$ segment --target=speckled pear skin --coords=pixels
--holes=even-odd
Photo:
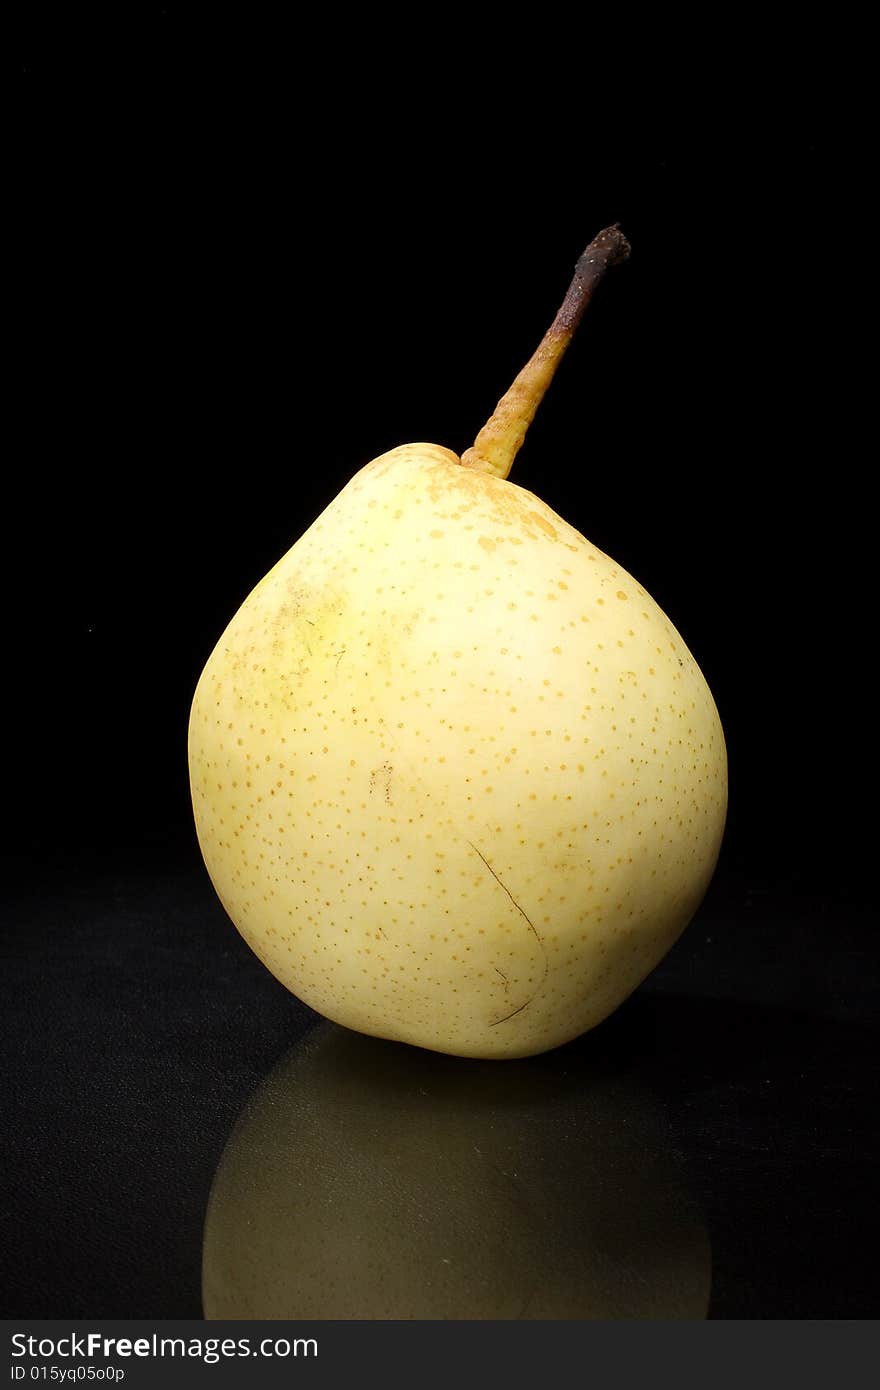
[[[542,1053],[594,1027],[626,999],[671,947],[697,909],[715,868],[725,823],[727,778],[724,736],[711,692],[681,637],[643,587],[533,495],[510,481],[464,467],[453,453],[434,444],[410,444],[385,453],[361,470],[245,600],[210,656],[195,692],[188,735],[195,824],[207,869],[225,909],[251,948],[284,985],[322,1015],[358,1031],[462,1056],[510,1058]]]

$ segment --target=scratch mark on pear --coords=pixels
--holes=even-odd
[[[545,984],[549,968],[549,962],[543,941],[531,920],[483,854],[472,841],[466,840],[468,844],[480,858],[493,877],[507,895],[511,902],[523,918],[540,946],[544,963],[544,968],[541,980],[532,996],[511,1012],[499,1019],[491,1021],[489,1027],[495,1027],[507,1021],[523,1011],[538,995]],[[505,991],[508,987],[508,981],[501,971],[497,971],[505,981]]]
[[[539,944],[544,949],[542,940],[530,919],[491,865],[482,853],[469,839],[467,842],[474,851],[480,858],[486,867],[505,892],[513,904],[524,918]]]
[[[489,1026],[494,1027],[507,1021],[523,1011],[532,1002],[533,996],[508,1014],[497,1020],[491,1021]]]

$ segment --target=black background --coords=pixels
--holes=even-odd
[[[724,63],[722,36],[701,36],[697,62],[668,66],[680,34],[645,37],[645,76],[616,39],[540,21],[524,38],[480,38],[463,19],[424,28],[340,17],[332,39],[243,19],[184,20],[175,7],[140,6],[121,20],[22,21],[9,196],[13,357],[5,487],[6,669],[4,878],[10,1033],[6,1300],[12,1312],[42,1316],[198,1316],[198,1238],[208,1183],[231,1123],[253,1086],[313,1018],[262,971],[225,920],[203,873],[189,813],[185,743],[189,699],[206,656],[243,596],[364,462],[396,444],[424,438],[463,451],[551,319],[583,244],[606,223],[620,220],[634,254],[600,291],[533,427],[513,474],[638,577],[678,626],[713,687],[729,741],[731,816],[718,874],[698,920],[623,1017],[640,1038],[650,1008],[678,1077],[666,1087],[712,1214],[716,1316],[862,1316],[872,1308],[868,1159],[874,1148],[877,951],[870,922],[871,817],[866,810],[875,619],[865,598],[858,452],[849,427],[850,352],[861,281],[849,217],[860,183],[850,120],[840,120],[845,71],[814,34]]]

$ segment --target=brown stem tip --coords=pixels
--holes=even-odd
[[[595,290],[605,273],[609,268],[626,260],[630,254],[630,245],[616,223],[600,232],[587,247],[578,260],[573,278],[552,328],[574,333]]]
[[[531,422],[561,359],[578,326],[598,284],[609,268],[624,261],[630,253],[630,245],[615,223],[600,232],[589,244],[577,262],[573,278],[558,312],[534,355],[519,374],[477,437],[473,446],[462,455],[462,465],[506,479]]]

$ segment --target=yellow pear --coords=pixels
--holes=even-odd
[[[209,658],[195,692],[189,728],[190,775],[197,833],[208,871],[225,909],[249,945],[283,984],[319,1013],[351,1029],[462,1056],[512,1058],[548,1051],[598,1024],[632,992],[678,938],[705,894],[718,857],[728,800],[725,745],[717,709],[700,669],[673,625],[639,583],[534,495],[506,479],[528,425],[603,271],[629,252],[621,232],[609,227],[587,247],[558,315],[536,352],[463,458],[438,445],[417,443],[395,448],[364,466],[243,602]]]

